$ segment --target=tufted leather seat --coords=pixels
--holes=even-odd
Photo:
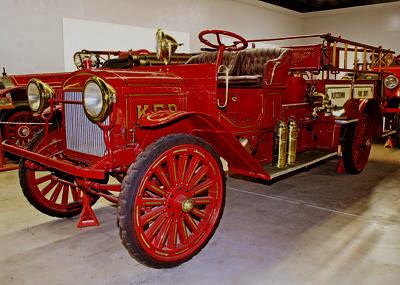
[[[249,49],[241,51],[239,57],[238,61],[239,61],[238,67],[236,71],[238,73],[235,75],[263,75],[265,70],[265,66],[268,61],[278,58],[282,54],[286,51],[286,49],[280,48],[258,48],[256,49]]]
[[[280,57],[285,53],[286,49],[282,48],[258,48],[256,49],[248,49],[237,52],[224,52],[223,64],[229,67],[229,84],[232,86],[257,86],[262,85],[262,80],[263,80],[267,62]],[[216,63],[217,52],[204,52],[189,59],[187,63],[188,64]],[[218,81],[220,85],[225,84],[226,76],[218,76]]]
[[[205,64],[216,63],[217,59],[217,52],[204,52],[190,58],[186,63],[187,64]],[[236,71],[237,67],[237,62],[238,52],[230,52],[226,51],[225,53],[224,51],[223,57],[222,64],[227,66],[229,69],[229,75],[233,75]]]

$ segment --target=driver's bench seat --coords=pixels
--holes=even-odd
[[[236,52],[225,51],[222,63],[223,64],[229,67],[229,86],[246,86],[257,87],[262,86],[263,80],[265,74],[267,62],[281,57],[286,53],[287,49],[281,48],[257,48],[253,49],[247,49]],[[186,64],[199,64],[214,63],[216,62],[217,52],[205,52],[192,57],[188,60]],[[222,86],[225,82],[226,77],[221,73],[218,77],[218,84]]]
[[[217,59],[217,54],[216,50],[211,52],[203,52],[194,56],[193,56],[185,63],[188,64],[209,64],[216,63]],[[236,71],[237,65],[237,59],[239,52],[235,51],[225,51],[223,55],[222,65],[228,66],[229,70],[229,75],[233,75]]]

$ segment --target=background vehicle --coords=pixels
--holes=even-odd
[[[61,90],[61,85],[63,81],[68,73],[37,74],[21,75],[7,75],[3,71],[3,75],[0,79],[0,122],[3,139],[7,140],[10,144],[22,147],[25,147],[32,138],[34,134],[38,132],[42,127],[42,120],[38,117],[34,117],[31,110],[28,105],[26,91],[27,85],[30,79],[37,78],[51,86],[56,91]]]
[[[23,157],[20,164],[20,182],[25,195],[32,205],[44,213],[59,217],[69,217],[81,213],[80,226],[99,224],[90,206],[101,196],[118,204],[118,223],[123,243],[131,255],[142,263],[158,268],[175,266],[190,259],[205,246],[217,227],[223,212],[225,193],[225,176],[220,159],[226,160],[231,173],[266,180],[270,180],[338,155],[340,163],[348,173],[357,174],[367,165],[373,135],[379,136],[382,123],[380,83],[384,74],[384,67],[380,60],[378,72],[369,68],[366,60],[369,54],[381,54],[382,60],[392,53],[387,50],[326,35],[305,36],[318,38],[322,43],[284,48],[247,49],[249,43],[268,41],[268,39],[249,40],[228,31],[206,30],[199,34],[199,40],[208,47],[207,51],[195,55],[179,54],[174,56],[188,59],[185,64],[170,61],[179,44],[161,31],[157,32],[157,54],[138,54],[132,69],[110,70],[106,68],[92,69],[88,66],[83,70],[72,73],[64,80],[60,99],[42,81],[31,81],[28,85],[29,102],[33,112],[40,113],[49,105],[50,113],[44,118],[47,127],[33,139],[26,150],[4,143],[5,150]],[[346,63],[348,52],[357,55],[357,50],[362,51],[365,64],[359,69],[356,61],[353,67],[339,66],[339,57],[343,55]],[[375,73],[378,79],[348,80],[336,79],[338,72]],[[60,126],[49,126],[56,105],[61,107],[63,117]],[[106,184],[110,175],[116,177],[122,184]]]
[[[400,147],[400,88],[399,84],[400,74],[400,55],[398,55],[387,70],[393,74],[387,75],[384,79],[384,93],[385,97],[383,113],[384,115],[384,130],[383,135],[388,136],[394,139],[394,144],[398,147]]]

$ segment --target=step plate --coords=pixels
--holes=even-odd
[[[295,171],[299,169],[304,168],[337,155],[337,152],[332,152],[317,150],[308,151],[298,154],[297,153],[297,158],[296,163],[286,167],[282,168],[278,168],[269,164],[264,166],[264,170],[270,175],[271,179],[277,178],[278,177]]]

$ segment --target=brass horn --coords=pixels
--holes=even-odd
[[[163,60],[166,65],[170,63],[172,54],[174,53],[179,46],[183,45],[184,44],[179,44],[173,37],[169,35],[164,33],[161,29],[157,29],[156,34],[156,46],[157,58],[161,60]]]

